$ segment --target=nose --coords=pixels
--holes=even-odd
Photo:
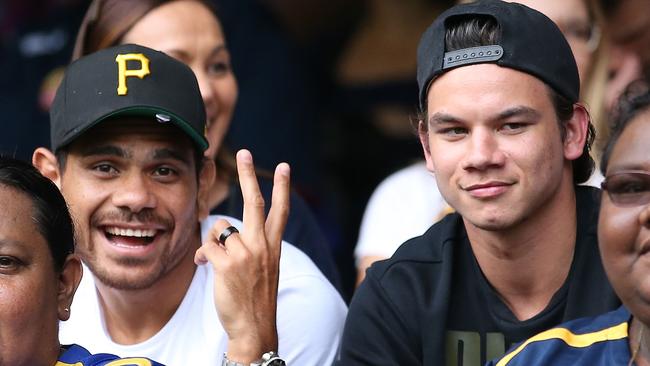
[[[133,173],[125,176],[121,181],[119,186],[112,196],[112,201],[115,206],[118,207],[129,210],[130,212],[137,213],[143,210],[156,207],[157,202],[156,197],[152,190],[148,188],[147,177],[139,173]]]
[[[500,150],[498,140],[489,129],[474,129],[467,141],[468,147],[467,152],[461,163],[461,167],[466,170],[474,170],[483,171],[487,169],[503,166],[505,162],[505,154]]]

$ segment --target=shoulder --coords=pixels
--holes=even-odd
[[[358,240],[355,251],[357,257],[380,255],[378,256],[390,257],[402,242],[408,239],[421,234],[430,227],[447,207],[446,203],[436,186],[436,181],[423,163],[418,163],[397,172],[387,178],[375,189],[366,206],[361,223]]]
[[[618,356],[627,349],[628,325],[630,314],[622,305],[619,309],[594,317],[582,318],[567,322],[531,337],[510,351],[498,361],[493,361],[492,365],[499,366],[563,364],[596,365],[606,365],[607,361]],[[594,364],[590,361],[600,361]]]
[[[384,179],[377,187],[371,196],[370,201],[376,204],[387,201],[394,204],[398,204],[405,201],[411,204],[417,204],[421,206],[432,202],[443,201],[442,197],[436,187],[436,183],[435,179],[427,169],[424,163],[417,163],[396,172]]]
[[[292,293],[297,291],[301,294],[300,299],[309,303],[322,303],[331,304],[338,309],[345,309],[345,305],[338,291],[316,266],[307,255],[290,243],[283,242],[280,263],[280,270],[278,288],[278,305],[280,305],[287,293]],[[296,296],[289,297],[295,300]]]
[[[422,235],[411,239],[403,243],[391,258],[386,260],[377,262],[371,266],[368,273],[379,280],[397,268],[404,267],[417,267],[423,265],[427,266],[431,264],[443,264],[451,259],[449,256],[451,252],[450,250],[454,243],[458,241],[464,233],[464,228],[461,216],[456,213],[448,215],[440,221],[432,226]]]
[[[127,358],[121,358],[115,355],[104,353],[92,354],[84,348],[75,344],[64,346],[65,350],[60,356],[55,366],[116,366],[120,365],[141,366],[162,366],[164,365],[146,358],[135,357]]]
[[[370,313],[382,308],[400,314],[400,322],[409,319],[413,322],[418,322],[416,314],[426,308],[434,308],[438,311],[444,311],[448,300],[452,281],[453,250],[454,244],[460,241],[464,232],[464,228],[462,220],[458,214],[451,214],[438,223],[434,225],[421,236],[411,239],[404,243],[390,259],[376,262],[367,270],[365,279],[356,291],[350,306],[350,311]],[[417,327],[417,324],[410,324],[411,327]]]
[[[289,243],[283,242],[280,263],[280,274],[278,286],[277,313],[278,332],[280,348],[280,354],[292,364],[301,365],[324,365],[331,364],[335,355],[337,343],[340,337],[347,312],[347,308],[339,293],[304,253]]]

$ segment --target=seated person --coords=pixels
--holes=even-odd
[[[108,354],[91,355],[85,348],[77,345],[60,345],[58,335],[59,321],[68,320],[73,296],[82,276],[81,262],[74,252],[74,234],[73,223],[62,195],[53,183],[39,174],[33,167],[24,162],[0,156],[0,200],[3,208],[0,212],[0,325],[0,365],[26,366],[57,365],[94,366],[118,364],[109,361],[120,360],[119,365],[162,365],[153,361],[142,358],[120,359],[116,356]]]
[[[239,231],[235,219],[227,218],[215,222],[206,241],[201,240],[201,220],[208,215],[210,189],[215,173],[214,161],[203,155],[209,144],[205,137],[206,111],[195,75],[187,65],[159,51],[133,44],[104,49],[83,57],[68,66],[51,108],[52,150],[38,148],[32,160],[44,175],[57,183],[70,207],[77,224],[79,255],[91,274],[82,279],[74,305],[78,310],[60,329],[60,339],[71,343],[82,342],[91,351],[107,351],[125,356],[145,355],[171,366],[257,363],[267,365],[280,351],[291,365],[328,365],[335,355],[346,308],[338,293],[305,254],[281,240],[289,209],[289,166],[281,163],[276,170],[268,217],[264,210],[250,152],[243,150],[237,154],[237,169],[244,199],[244,218]]]
[[[489,364],[498,366],[533,365],[650,365],[650,305],[650,290],[647,279],[650,274],[646,257],[650,243],[650,144],[650,90],[646,82],[638,82],[631,85],[623,99],[616,118],[613,131],[602,158],[601,169],[606,179],[602,185],[603,190],[598,227],[599,246],[606,272],[615,291],[624,304],[619,309],[599,316],[574,320],[538,334],[516,346],[502,358]]]

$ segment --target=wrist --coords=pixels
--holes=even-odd
[[[228,341],[227,354],[229,359],[244,363],[248,362],[249,363],[260,359],[260,356],[267,352],[272,351],[277,352],[278,348],[277,333],[274,329],[266,335],[260,331],[254,334],[247,336],[241,336],[237,338],[232,338]]]
[[[229,357],[225,352],[224,354],[221,366],[286,366],[285,361],[275,352],[271,351],[265,353],[259,358],[251,362],[241,362],[235,361],[229,358]]]

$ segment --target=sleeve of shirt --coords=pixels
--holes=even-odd
[[[297,274],[283,278],[281,273],[278,296],[277,325],[279,340],[279,353],[286,361],[288,365],[331,365],[335,357],[347,311],[346,305],[337,291],[322,274],[318,273],[314,266],[312,270],[297,270]],[[291,266],[300,267],[304,262],[299,257],[305,255],[300,253],[293,262],[282,263]],[[283,257],[290,250],[297,251],[297,249],[283,246]]]
[[[339,353],[335,365],[345,366],[364,365],[410,365],[415,366],[421,364],[421,352],[417,346],[419,341],[412,330],[407,329],[407,323],[384,291],[370,270],[366,279],[357,290],[351,302],[344,330]]]

